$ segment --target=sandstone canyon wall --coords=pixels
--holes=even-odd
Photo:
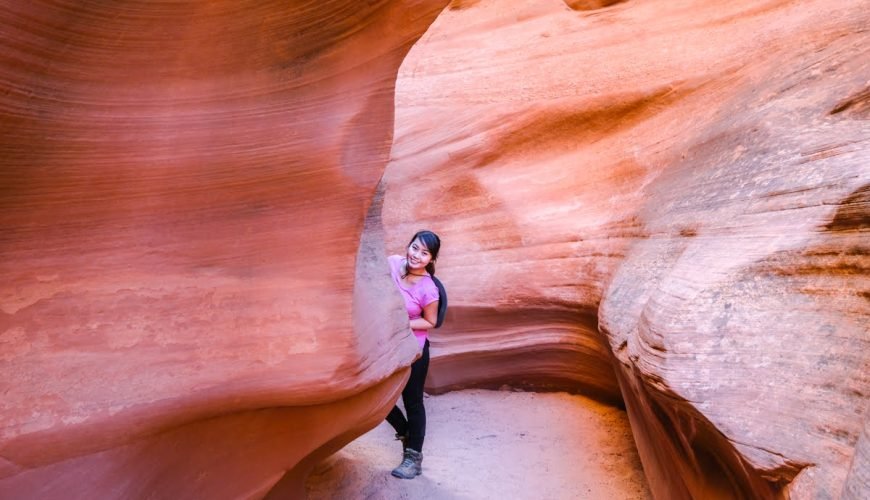
[[[444,237],[439,273],[452,295],[447,325],[434,334],[429,389],[436,392],[459,387],[508,384],[569,389],[607,400],[624,398],[650,485],[657,498],[858,498],[868,493],[866,453],[855,453],[870,395],[870,279],[867,274],[870,230],[870,13],[865,2],[660,0],[611,2],[454,0],[405,59],[397,83],[396,129],[391,160],[384,175],[384,219],[389,249],[400,249],[415,229],[429,227]]]
[[[278,1],[84,2],[35,0],[4,3],[0,16],[0,276],[0,498],[238,498],[295,495],[310,463],[336,450],[381,420],[400,391],[417,348],[384,263],[378,203],[372,203],[391,145],[395,75],[405,54],[446,3],[434,0],[286,2]]]

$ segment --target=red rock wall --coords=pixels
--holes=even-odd
[[[0,369],[0,498],[135,498],[140,497],[235,498],[293,491],[313,459],[331,452],[377,423],[395,400],[416,350],[386,268],[377,201],[372,203],[391,143],[394,84],[400,61],[444,5],[436,1],[331,2],[188,1],[184,2],[7,2],[0,14],[3,34],[0,51]]]
[[[865,419],[864,425],[857,445],[842,493],[843,500],[858,500],[867,496],[867,492],[870,491],[870,419]]]
[[[508,384],[568,388],[607,399],[624,398],[650,484],[657,498],[832,498],[841,495],[868,407],[870,358],[868,254],[870,250],[868,89],[870,63],[867,2],[775,1],[704,2],[699,0],[598,2],[539,1],[507,4],[493,1],[453,2],[404,61],[397,86],[397,121],[391,161],[385,173],[384,217],[389,248],[400,248],[415,229],[429,227],[444,236],[439,273],[452,294],[449,324],[434,334],[429,389]],[[857,460],[850,477],[867,478],[863,463]]]

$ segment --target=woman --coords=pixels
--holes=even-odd
[[[410,326],[422,351],[422,356],[412,364],[410,377],[402,393],[403,401],[408,419],[396,405],[386,418],[396,431],[396,436],[403,444],[403,459],[400,465],[391,472],[393,476],[404,479],[412,479],[422,473],[422,448],[425,434],[426,418],[423,402],[423,390],[429,363],[429,352],[428,331],[436,324],[439,301],[438,289],[431,277],[435,274],[435,263],[440,247],[440,238],[432,231],[420,231],[414,235],[407,247],[405,256],[395,255],[389,257],[391,275],[404,300],[409,317]]]

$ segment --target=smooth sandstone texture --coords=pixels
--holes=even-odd
[[[437,1],[320,2],[238,1],[129,2],[9,1],[0,14],[0,159],[0,465],[0,498],[236,498],[296,491],[312,463],[376,425],[397,397],[417,348],[389,279],[375,190],[387,160],[392,131],[394,85],[399,64],[445,3]]]
[[[439,272],[452,296],[447,324],[434,335],[429,390],[504,384],[564,388],[611,400],[624,398],[651,489],[657,498],[838,498],[846,489],[853,498],[867,495],[867,460],[852,457],[867,413],[870,390],[870,260],[870,35],[870,12],[863,1],[828,2],[667,0],[611,2],[563,2],[548,0],[510,3],[485,1],[452,3],[407,56],[397,82],[396,129],[391,161],[384,175],[384,219],[389,247],[401,247],[416,228],[427,227],[443,235]]]

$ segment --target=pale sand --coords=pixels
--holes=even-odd
[[[426,397],[428,424],[424,448],[423,475],[411,480],[394,479],[389,473],[401,460],[400,446],[388,424],[384,423],[356,440],[318,466],[307,481],[309,500],[328,499],[496,499],[500,500],[547,499],[651,499],[632,437],[625,412],[583,397],[561,393],[532,393],[501,391],[467,390]]]

